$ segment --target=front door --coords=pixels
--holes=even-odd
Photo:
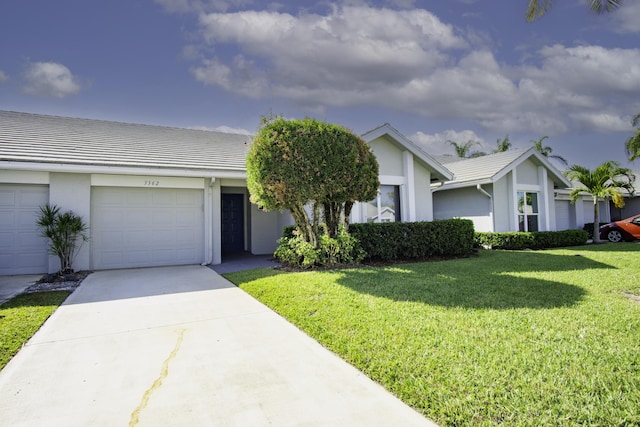
[[[244,250],[244,194],[222,194],[222,253],[239,252]]]

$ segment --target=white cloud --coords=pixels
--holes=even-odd
[[[623,118],[616,114],[602,113],[584,113],[569,114],[581,127],[591,130],[602,132],[618,132],[631,131],[632,127],[630,121]]]
[[[203,39],[209,44],[235,44],[244,56],[259,66],[263,76],[261,93],[302,99],[331,87],[343,95],[333,100],[339,103],[349,102],[348,96],[355,92],[364,93],[366,99],[381,86],[400,86],[406,84],[417,74],[433,70],[448,58],[440,52],[467,46],[465,41],[454,33],[453,29],[425,10],[398,11],[360,6],[334,7],[329,15],[303,14],[296,16],[286,13],[263,11],[247,11],[225,14],[217,13],[201,15],[200,20]],[[212,67],[210,62],[198,68],[197,79],[212,85],[220,78],[219,65]],[[231,68],[230,75],[235,77],[237,70],[246,76],[246,69]],[[240,93],[245,93],[244,79],[239,78]],[[231,83],[232,88],[238,81],[221,80],[221,86]],[[210,71],[214,76],[207,76]]]
[[[533,132],[553,135],[563,133],[575,128],[605,131],[619,128],[620,118],[636,110],[640,96],[640,49],[609,49],[599,46],[547,46],[527,56],[525,63],[519,65],[500,62],[488,48],[492,42],[471,31],[461,33],[425,9],[398,10],[376,8],[355,0],[341,6],[333,5],[328,14],[300,13],[296,15],[272,11],[248,11],[200,14],[201,46],[189,45],[190,58],[197,62],[191,70],[197,81],[254,99],[277,98],[287,99],[309,111],[322,111],[327,106],[363,106],[388,108],[428,117],[472,120],[491,131],[499,133]],[[202,56],[207,49],[216,55]],[[599,115],[604,111],[609,116],[605,118]]]
[[[0,70],[0,83],[1,83],[5,82],[9,80],[9,77],[4,71]]]
[[[622,8],[613,13],[613,21],[614,23],[613,30],[622,33],[636,33],[640,32],[640,25],[637,24],[640,22],[640,2],[636,1],[630,2],[626,2]]]
[[[26,83],[22,90],[31,95],[42,96],[51,96],[61,98],[78,93],[81,89],[81,86],[77,79],[66,66],[53,62],[36,62],[28,64],[24,74],[24,78]]]

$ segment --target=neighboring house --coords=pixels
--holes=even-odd
[[[611,221],[616,221],[628,218],[635,215],[640,214],[640,170],[632,171],[635,178],[633,183],[635,191],[633,195],[630,196],[625,192],[625,206],[622,208],[616,208],[611,200],[609,204],[611,213],[610,218]],[[594,221],[592,218],[590,222]]]
[[[432,195],[428,189],[433,182],[441,182],[453,179],[453,173],[387,123],[361,135],[363,139],[369,144],[379,163],[379,177],[381,185],[378,198],[367,203],[356,203],[352,210],[351,221],[356,222],[429,221],[433,220],[433,202]]]
[[[224,253],[245,250],[257,254],[272,254],[284,226],[292,223],[289,213],[262,211],[249,202],[246,180],[245,159],[252,138],[246,135],[0,111],[0,275],[40,273],[58,271],[58,258],[47,254],[47,241],[41,237],[35,223],[40,205],[51,203],[80,215],[89,226],[90,240],[82,246],[73,265],[78,270],[91,270],[186,264],[219,264]],[[433,203],[429,184],[454,178],[451,172],[390,126],[385,124],[363,135],[380,162],[381,192],[375,202],[354,205],[352,221],[359,222],[384,219],[408,221],[433,220]]]
[[[441,184],[437,183],[431,185],[433,197],[435,219],[466,218],[473,221],[476,231],[492,231],[496,232],[517,231],[551,231],[559,229],[556,219],[555,190],[570,187],[570,182],[547,159],[533,148],[523,150],[514,150],[473,158],[463,159],[447,156],[437,157],[454,175],[454,179]]]
[[[586,193],[579,196],[575,203],[571,203],[570,198],[570,189],[555,189],[557,230],[574,229],[582,229],[584,224],[593,223],[594,219],[594,205],[592,196]],[[611,222],[611,213],[614,209],[609,207],[609,201],[603,200],[599,200],[600,223]]]

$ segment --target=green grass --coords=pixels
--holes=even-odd
[[[608,244],[544,251],[481,251],[478,257],[448,261],[332,271],[289,273],[260,269],[225,275],[234,283],[275,310],[416,409],[442,425],[584,425],[597,426],[640,425],[640,305],[621,294],[637,288],[640,281],[640,244]]]
[[[51,291],[49,292],[39,292],[19,295],[1,305],[0,306],[0,371],[9,361],[41,326],[45,321],[59,306],[71,292],[67,291]]]

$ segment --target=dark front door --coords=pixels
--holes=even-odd
[[[238,252],[244,250],[244,194],[222,194],[222,252]]]

